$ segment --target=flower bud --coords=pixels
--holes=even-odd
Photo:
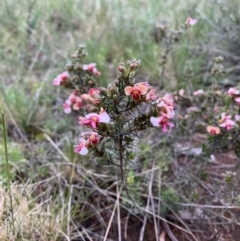
[[[66,67],[67,71],[72,71],[74,68],[75,67],[71,64],[68,64]]]
[[[119,95],[116,93],[115,92],[112,96],[113,99],[117,99]]]
[[[74,65],[74,70],[81,70],[82,69],[82,65],[79,63],[78,63]]]
[[[219,56],[214,59],[216,63],[222,63],[224,60],[225,59],[221,56]]]
[[[224,59],[222,56],[219,56],[214,59],[215,61],[213,68],[211,70],[212,75],[216,77],[221,77],[223,75],[224,71],[224,65],[223,67],[222,63]]]
[[[118,71],[122,73],[125,73],[127,71],[125,67],[124,63],[120,63],[118,67]]]
[[[79,77],[75,75],[75,76],[72,77],[72,81],[74,82],[78,82],[79,81]]]
[[[130,63],[130,71],[136,71],[137,70],[139,66],[141,61],[139,60],[137,60],[133,59]]]
[[[110,96],[114,96],[113,95],[118,93],[118,89],[115,84],[110,84],[107,89],[108,91],[107,96],[112,97]]]
[[[159,23],[156,25],[156,26],[160,33],[162,37],[166,36],[167,30],[167,26],[163,24]]]
[[[93,86],[94,85],[94,81],[92,80],[88,80],[88,84],[89,86]]]
[[[102,87],[97,88],[99,89],[100,93],[100,94],[107,95],[107,89]]]
[[[131,78],[128,83],[130,84],[128,85],[134,85],[135,83],[135,79],[133,78]]]
[[[99,108],[93,105],[87,105],[87,108],[88,112],[92,113],[93,112],[98,112],[99,110]]]

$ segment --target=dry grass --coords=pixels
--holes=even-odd
[[[7,188],[0,187],[0,240],[13,241],[19,240],[24,241],[35,240],[44,241],[49,240],[54,241],[58,240],[61,233],[61,220],[57,220],[55,216],[51,212],[51,210],[47,210],[43,207],[44,203],[37,203],[31,195],[33,190],[32,185],[27,185],[23,186],[11,185],[11,194],[5,189]]]

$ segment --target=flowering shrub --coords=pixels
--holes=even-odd
[[[179,118],[184,125],[191,120],[196,120],[191,122],[191,128],[209,134],[208,142],[205,146],[205,150],[207,153],[212,152],[217,149],[219,150],[228,149],[234,149],[235,153],[239,156],[240,136],[240,106],[238,101],[240,94],[240,87],[238,86],[223,90],[218,83],[218,79],[224,71],[222,63],[223,59],[222,57],[217,57],[211,72],[212,72],[214,79],[212,86],[206,90],[200,89],[186,94],[183,89],[179,90],[178,95],[175,97],[181,107],[179,115]]]
[[[128,61],[126,67],[124,63],[120,63],[118,67],[118,78],[106,88],[101,87],[93,88],[96,82],[95,77],[100,75],[95,63],[87,64],[83,64],[83,58],[86,54],[81,46],[76,55],[77,61],[68,67],[68,71],[61,74],[54,80],[53,85],[63,85],[66,87],[74,89],[63,105],[64,111],[67,115],[72,111],[83,110],[88,113],[79,117],[79,125],[86,127],[90,131],[82,133],[79,142],[75,147],[74,151],[81,155],[85,155],[91,152],[93,155],[104,158],[110,164],[121,168],[121,177],[124,181],[124,170],[127,166],[130,160],[134,159],[134,155],[132,148],[139,136],[139,132],[151,127],[158,127],[165,133],[169,128],[174,126],[171,120],[174,116],[174,102],[171,94],[166,94],[162,97],[158,96],[154,88],[147,82],[136,83],[136,73],[140,64],[139,60]]]
[[[54,79],[53,84],[56,86],[62,85],[73,90],[68,98],[63,105],[64,112],[67,114],[77,110],[80,115],[78,124],[88,128],[88,132],[82,133],[79,142],[73,150],[80,155],[85,155],[91,152],[94,155],[102,158],[109,164],[119,167],[121,171],[121,179],[124,180],[124,170],[128,167],[128,163],[134,158],[133,146],[140,137],[139,132],[149,128],[157,127],[166,132],[175,125],[171,121],[176,113],[174,111],[175,105],[171,94],[166,94],[162,97],[158,96],[156,90],[147,82],[143,82],[137,83],[135,78],[140,62],[139,60],[128,61],[126,67],[124,63],[120,63],[118,67],[118,76],[116,80],[105,88],[101,87],[96,87],[96,77],[102,75],[95,63],[88,64],[83,61],[86,54],[83,47],[80,46],[77,52],[72,56],[74,60],[72,64],[68,66],[67,71],[59,75]],[[181,28],[176,31],[169,31],[160,27],[160,31],[169,44],[163,57],[162,70],[163,74],[167,56],[171,48],[172,43],[177,41],[183,32],[188,28],[197,23],[197,20],[189,17]],[[201,92],[195,94],[200,96]]]

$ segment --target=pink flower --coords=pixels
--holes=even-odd
[[[187,26],[191,26],[196,24],[197,23],[197,19],[193,19],[190,17],[188,17],[185,23]]]
[[[96,100],[93,98],[88,94],[82,94],[81,97],[82,99],[94,105],[99,103],[99,100]]]
[[[230,130],[233,129],[236,123],[232,120],[231,121],[231,117],[230,115],[226,115],[225,111],[224,113],[221,114],[221,119],[219,121],[219,126],[225,128],[226,130]]]
[[[170,106],[174,107],[174,100],[171,94],[167,93],[160,99],[168,106]]]
[[[230,96],[235,97],[235,96],[240,94],[240,91],[232,87],[230,88],[229,88],[228,92],[227,92]]]
[[[236,103],[237,101],[237,104],[240,104],[240,97],[235,97],[234,99]]]
[[[90,89],[88,94],[94,97],[96,94],[98,98],[100,91],[99,90],[94,88],[90,88]]]
[[[92,71],[95,76],[100,76],[101,74],[101,72],[96,69],[98,68],[94,68],[93,71]]]
[[[85,139],[81,138],[79,141],[79,144],[75,146],[74,151],[75,153],[79,153],[81,155],[86,155],[88,153],[87,142]]]
[[[173,127],[174,125],[175,124],[169,123],[169,119],[165,116],[163,115],[159,117],[152,117],[150,118],[150,122],[151,122],[153,126],[161,126],[163,132],[167,132],[168,131],[168,127]]]
[[[73,91],[71,95],[70,95],[68,99],[72,102],[72,108],[75,110],[79,110],[83,105],[82,100],[78,95],[77,91]]]
[[[207,131],[212,135],[216,135],[220,133],[220,128],[219,127],[211,126],[207,126]]]
[[[83,94],[81,95],[82,99],[87,100],[85,101],[89,102],[94,105],[97,104],[99,104],[100,100],[100,93],[99,95],[100,91],[97,89],[91,88],[88,93],[89,94]]]
[[[88,70],[86,71],[92,72],[95,67],[96,67],[96,63],[92,63],[88,64],[84,64],[83,66],[83,70]]]
[[[166,117],[170,119],[174,117],[175,113],[174,111],[174,107],[170,105],[167,105],[164,101],[160,100],[161,101],[157,104],[157,108],[161,115],[162,114],[166,116]]]
[[[69,101],[74,102],[76,97],[77,95],[78,97],[78,92],[75,90],[69,95],[68,100],[71,100]]]
[[[94,132],[91,132],[90,136],[88,138],[88,142],[92,145],[97,145],[99,143],[100,139],[98,133]]]
[[[228,119],[231,119],[231,116],[226,114],[224,111],[221,115],[221,119],[219,121],[220,124],[224,122]]]
[[[109,123],[110,121],[110,117],[105,110],[101,108],[101,110],[99,114],[95,113],[90,113],[85,116],[85,118],[83,117],[79,117],[79,124],[84,125],[90,126],[95,129],[97,128],[99,122],[100,123]]]
[[[146,96],[146,100],[149,100],[154,101],[158,98],[157,97],[155,94],[155,89],[151,89],[147,94]]]
[[[236,121],[240,121],[240,115],[236,114],[235,117],[235,119]]]
[[[83,106],[82,99],[78,96],[77,95],[73,103],[71,104],[73,104],[72,107],[74,110],[78,110]]]
[[[83,132],[81,136],[87,141],[87,145],[88,147],[95,146],[99,143],[100,139],[99,134],[96,132]]]
[[[203,89],[199,89],[199,90],[193,92],[194,97],[195,96],[199,96],[204,94],[204,90]]]
[[[221,124],[219,124],[220,127],[224,127],[226,130],[230,130],[233,129],[236,123],[233,121],[229,119],[226,120],[226,121]]]
[[[69,114],[71,111],[71,109],[75,110],[79,110],[83,105],[82,99],[79,97],[77,91],[73,91],[63,105],[64,112],[67,114]]]
[[[102,73],[98,71],[96,67],[96,63],[91,63],[89,64],[84,64],[83,66],[83,70],[86,70],[92,73],[96,76],[100,76],[101,74]]]
[[[182,96],[183,96],[185,91],[183,90],[185,89],[180,89],[178,92],[179,95]]]
[[[70,100],[66,100],[64,104],[63,105],[64,112],[67,114],[71,113],[71,106],[72,104]]]
[[[67,71],[60,74],[54,79],[53,84],[55,86],[63,85],[67,83],[70,76],[68,72]]]
[[[144,84],[137,84],[139,85],[132,87],[133,86],[129,86],[125,87],[124,91],[127,96],[131,96],[131,97],[134,101],[138,101],[140,100],[142,96],[146,94],[148,90],[148,87]]]

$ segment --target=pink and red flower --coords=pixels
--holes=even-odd
[[[174,108],[174,104],[175,106],[174,101],[174,100],[172,95],[168,93],[167,93],[160,99],[168,106],[170,106]]]
[[[160,114],[162,115],[162,114],[166,116],[166,117],[170,119],[174,117],[175,113],[174,111],[174,107],[171,105],[167,105],[163,100],[159,100],[161,101],[157,104],[157,108]]]
[[[80,155],[84,155],[88,154],[88,149],[97,145],[100,141],[100,137],[98,133],[94,132],[86,132],[82,133],[82,134],[78,145],[74,146],[74,151],[75,153],[79,153]]]
[[[88,150],[87,141],[85,139],[81,138],[79,141],[79,144],[75,146],[74,147],[74,151],[75,153],[79,153],[80,155],[84,155],[88,154]]]
[[[82,99],[79,97],[77,91],[73,91],[63,105],[64,112],[67,114],[69,114],[73,108],[74,111],[75,110],[79,110],[83,105]]]
[[[154,101],[158,98],[157,97],[155,94],[155,89],[152,89],[147,93],[146,98],[147,102],[149,100]]]
[[[236,123],[232,120],[231,121],[231,116],[226,114],[225,112],[221,114],[221,119],[219,121],[219,126],[225,128],[226,130],[230,130],[233,129]]]
[[[131,96],[131,98],[135,101],[139,101],[143,95],[144,96],[147,93],[148,89],[148,87],[146,83],[139,83],[132,87],[133,86],[129,86],[125,87],[124,91],[127,96]]]
[[[219,127],[211,126],[207,126],[207,131],[212,135],[218,135],[220,132],[220,128]]]
[[[163,115],[159,117],[152,117],[150,118],[150,122],[151,122],[153,126],[157,126],[157,127],[161,126],[163,132],[167,132],[168,131],[168,127],[173,127],[174,125],[175,124],[169,123],[169,119],[164,115]]]
[[[86,70],[92,73],[96,76],[100,76],[101,74],[102,73],[98,71],[96,67],[96,63],[91,63],[89,64],[84,64],[83,66],[83,70]]]
[[[96,132],[85,132],[81,135],[85,140],[86,138],[87,144],[87,146],[92,147],[90,146],[95,146],[100,142],[100,138],[98,133]]]
[[[99,104],[100,100],[100,91],[97,89],[91,88],[88,93],[89,94],[83,94],[81,95],[82,99],[83,99],[88,102],[89,102],[94,105],[97,104]]]
[[[110,117],[104,109],[101,109],[100,113],[99,114],[95,113],[90,113],[85,116],[85,118],[83,117],[79,117],[79,121],[78,123],[82,125],[90,126],[95,129],[97,128],[99,122],[100,123],[109,123],[110,121]]]
[[[67,83],[70,76],[68,72],[67,71],[60,74],[54,79],[53,84],[55,86],[63,85]]]

